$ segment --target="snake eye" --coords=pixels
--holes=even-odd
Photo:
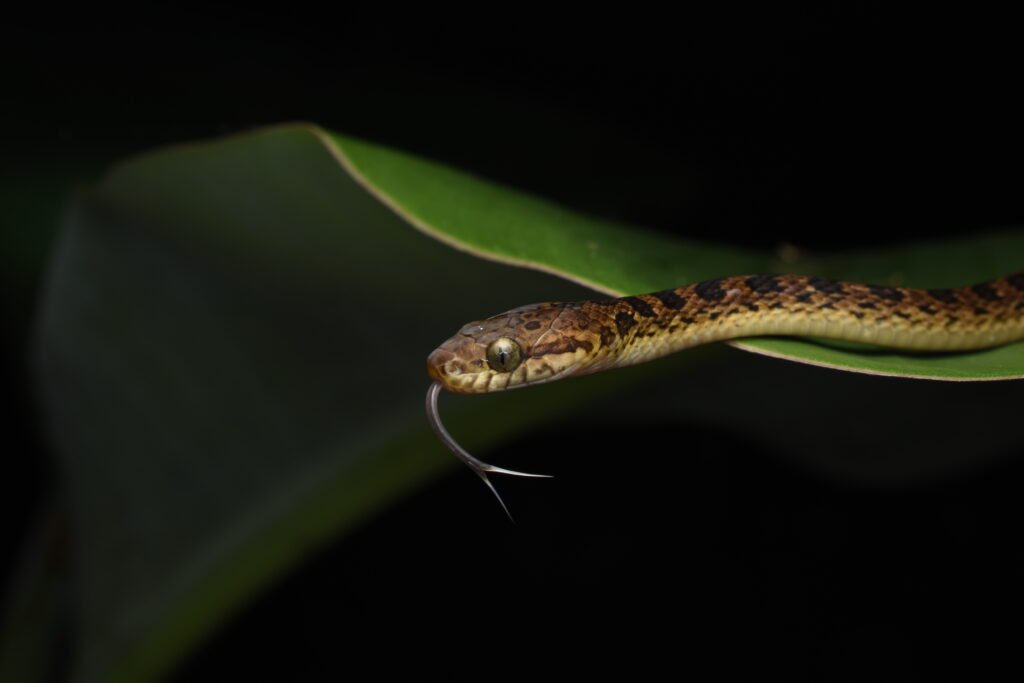
[[[491,343],[487,350],[487,357],[490,367],[494,370],[500,372],[510,372],[517,368],[522,361],[522,352],[521,348],[517,342],[507,337],[502,337]]]

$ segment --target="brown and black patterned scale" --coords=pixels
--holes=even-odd
[[[502,390],[639,363],[696,345],[750,336],[777,335],[813,336],[863,342],[888,348],[922,351],[960,351],[994,347],[1024,338],[1024,277],[1022,273],[959,289],[915,289],[877,286],[795,275],[761,275],[729,277],[649,294],[599,301],[535,304],[469,324],[429,356],[428,372],[451,392],[474,393]],[[500,337],[514,340],[522,350],[522,362],[509,373],[490,368],[486,349]]]

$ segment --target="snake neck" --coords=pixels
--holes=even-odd
[[[752,336],[775,335],[811,336],[860,342],[890,348],[918,351],[958,351],[988,348],[1024,338],[1024,274],[1018,274],[959,289],[915,289],[859,284],[814,277],[786,275],[761,275],[729,277],[649,294],[572,305],[593,323],[596,350],[590,364],[580,368],[579,374],[638,363],[701,344]]]

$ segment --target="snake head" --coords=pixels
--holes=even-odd
[[[521,307],[487,319],[467,324],[455,335],[431,353],[427,360],[428,374],[447,390],[458,393],[482,393],[505,390],[549,381],[576,373],[600,342],[592,324],[575,304],[546,303]]]

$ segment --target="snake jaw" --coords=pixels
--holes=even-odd
[[[442,349],[437,349],[428,356],[427,363],[427,367],[428,375],[436,381],[444,384],[447,363],[454,359],[454,354]]]
[[[434,381],[428,389],[426,397],[426,410],[429,422],[435,433],[446,447],[461,461],[471,468],[482,480],[495,496],[510,520],[514,522],[511,513],[486,474],[491,473],[534,478],[551,478],[551,475],[528,473],[511,470],[488,464],[474,457],[458,444],[448,432],[441,421],[438,408],[438,397],[444,386],[440,381]]]
[[[456,393],[482,393],[490,386],[492,378],[497,374],[488,367],[483,357],[483,352],[476,341],[461,335],[457,335],[432,352],[427,359],[427,370],[430,377],[443,385],[444,389]]]

